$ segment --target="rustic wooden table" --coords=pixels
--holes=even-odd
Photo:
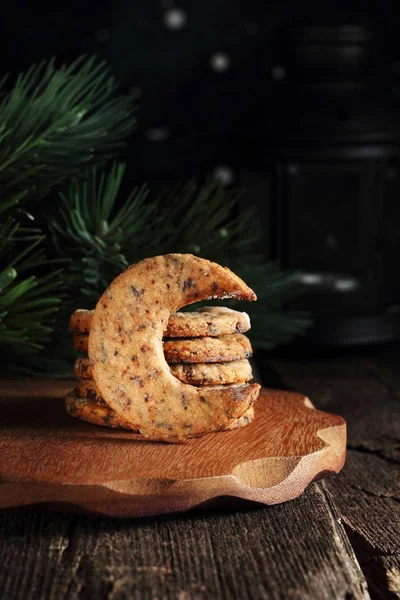
[[[164,599],[189,600],[212,599],[310,599],[321,600],[381,598],[400,598],[400,396],[399,349],[378,349],[363,356],[295,360],[269,359],[276,376],[265,384],[276,387],[280,379],[284,387],[295,389],[311,397],[318,408],[341,414],[348,422],[349,446],[347,464],[340,475],[311,485],[298,500],[272,507],[249,507],[139,520],[116,520],[51,513],[38,510],[9,511],[0,514],[0,599],[8,600],[97,598],[118,599]]]

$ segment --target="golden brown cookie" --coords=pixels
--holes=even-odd
[[[238,277],[229,270],[209,261],[187,254],[171,254],[146,259],[130,267],[113,281],[98,302],[92,320],[89,338],[89,356],[97,389],[108,405],[133,426],[138,425],[142,434],[152,439],[175,442],[203,435],[226,428],[236,419],[242,416],[258,398],[260,385],[254,384],[197,387],[182,383],[172,375],[164,356],[162,338],[170,316],[184,306],[203,300],[214,298],[256,299],[254,292]]]
[[[131,426],[122,418],[117,415],[112,409],[105,404],[101,404],[97,401],[79,397],[78,392],[74,391],[68,394],[65,401],[67,413],[72,416],[93,424],[98,425],[121,429],[125,429],[133,431]],[[252,406],[243,416],[233,422],[226,430],[236,429],[244,427],[254,421],[254,409]]]
[[[90,361],[87,357],[80,357],[75,360],[74,367],[74,373],[78,378],[91,379],[92,377],[92,367]]]
[[[246,413],[239,418],[234,421],[231,425],[226,428],[228,430],[239,429],[245,427],[250,424],[255,420],[255,411],[253,406],[247,410]]]
[[[247,313],[236,311],[226,307],[202,307],[195,311],[187,312],[178,312],[170,316],[167,328],[164,333],[164,337],[171,338],[182,338],[212,336],[210,337],[236,333],[244,333],[250,329],[250,320]]]
[[[170,316],[167,327],[164,333],[164,337],[173,338],[181,338],[211,336],[217,336],[236,333],[244,333],[250,329],[250,320],[247,313],[233,310],[227,307],[203,307],[194,311],[182,312],[178,312]],[[94,311],[78,309],[71,315],[69,329],[72,331],[78,331],[82,333],[89,333],[93,314]]]
[[[74,350],[81,352],[87,352],[88,348],[88,342],[89,336],[87,333],[75,332],[73,335],[72,342],[72,346]]]
[[[84,399],[95,401],[102,405],[107,405],[106,403],[99,393],[96,387],[95,383],[93,379],[79,379],[77,387],[75,391],[80,398],[86,398]]]
[[[163,348],[166,361],[173,364],[180,363],[185,364],[208,363],[217,363],[228,362],[246,359],[252,356],[252,348],[249,340],[244,334],[234,334],[215,337],[189,338],[185,339],[181,338],[164,340]],[[82,352],[87,352],[88,346],[89,335],[84,333],[75,332],[73,336],[72,345],[73,349]]]
[[[187,364],[169,364],[170,368],[173,375],[183,383],[199,386],[240,383],[244,383],[252,380],[252,370],[249,361],[244,359],[225,363],[209,363]]]
[[[72,391],[67,396],[65,400],[66,411],[73,417],[86,421],[93,424],[98,425],[121,429],[126,429],[134,431],[134,428],[105,404],[101,405],[96,401],[85,398],[81,398],[76,391]]]
[[[94,311],[92,310],[81,309],[77,309],[70,317],[69,326],[69,331],[77,331],[83,333],[89,333],[91,325],[91,322]]]
[[[252,353],[252,349],[251,344],[248,338],[242,334],[234,334],[215,337],[208,337],[183,339],[165,340],[163,345],[165,357],[168,363],[180,363],[184,364],[205,363],[218,363],[242,360],[251,357]]]
[[[252,380],[252,371],[251,366],[248,360],[241,360],[225,363],[209,363],[187,364],[170,364],[169,366],[173,375],[182,382],[197,386],[239,383],[244,383]],[[74,372],[77,377],[81,379],[92,379],[92,368],[88,357],[81,357],[76,360],[74,366]]]

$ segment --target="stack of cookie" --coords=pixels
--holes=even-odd
[[[249,382],[253,377],[249,359],[253,353],[249,339],[243,334],[250,329],[250,320],[247,314],[224,307],[204,307],[192,312],[178,312],[171,315],[163,339],[164,355],[172,373],[181,382],[199,387],[232,384],[241,384]],[[91,364],[87,355],[88,341],[93,311],[87,310],[76,310],[70,318],[70,329],[73,333],[73,349],[86,354],[75,361],[74,371],[78,379],[78,385],[68,397],[66,403],[67,411],[73,416],[96,424],[120,428],[133,429],[125,421],[110,408],[98,392],[92,376]],[[254,420],[254,410],[252,406],[245,414],[230,425],[229,430],[247,425]]]

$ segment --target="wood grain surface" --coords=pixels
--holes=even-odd
[[[339,475],[310,485],[300,497],[279,505],[250,508],[231,503],[230,508],[195,510],[180,515],[135,519],[117,519],[58,513],[29,508],[0,512],[0,600],[83,600],[97,598],[108,600],[287,600],[395,600],[400,598],[400,481],[400,346],[322,357],[268,358],[264,364],[259,357],[258,367],[264,381],[275,387],[291,388],[309,396],[318,408],[345,416],[348,427],[348,452],[345,466]],[[11,397],[24,395],[24,386],[13,381],[7,388]]]
[[[95,599],[118,600],[284,600],[288,598],[302,600],[369,600],[366,584],[344,530],[332,511],[324,490],[316,483],[297,499],[288,503],[256,509],[197,511],[186,514],[154,518],[121,520],[47,513],[42,511],[0,513],[0,600],[90,600]]]
[[[331,358],[305,358],[301,360],[276,360],[272,363],[277,373],[281,375],[283,384],[319,400],[317,406],[326,411],[337,411],[345,417],[348,427],[348,447],[346,464],[339,478],[329,478],[323,485],[333,510],[343,524],[368,584],[371,597],[378,600],[392,600],[400,598],[400,368],[400,346],[365,350],[363,356],[343,356]]]
[[[170,444],[150,442],[136,434],[94,426],[69,417],[64,410],[63,397],[71,386],[71,382],[28,382],[17,384],[4,381],[0,387],[0,418],[2,425],[0,436],[0,508],[39,504],[59,508],[122,517],[140,516],[182,511],[214,503],[227,504],[233,498],[268,504],[275,504],[292,499],[301,494],[310,482],[329,473],[336,473],[342,468],[345,455],[346,429],[342,417],[315,410],[308,399],[300,394],[264,389],[257,404],[255,423],[240,430],[215,434],[181,444]]]

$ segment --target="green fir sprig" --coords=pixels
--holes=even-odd
[[[251,227],[252,211],[238,213],[238,195],[211,182],[199,186],[194,180],[154,194],[144,185],[136,188],[125,198],[121,191],[125,166],[117,162],[108,164],[135,126],[134,108],[132,100],[116,93],[116,85],[106,65],[95,57],[82,57],[70,65],[57,67],[54,60],[36,65],[23,74],[8,89],[6,78],[0,84],[0,345],[2,373],[50,372],[54,374],[67,374],[73,356],[67,331],[69,314],[78,307],[92,308],[111,281],[129,265],[145,257],[170,252],[189,252],[226,265],[239,274],[257,293],[259,302],[244,306],[233,301],[229,304],[249,312],[252,320],[252,341],[255,346],[265,348],[287,341],[307,325],[308,319],[282,311],[282,304],[302,289],[298,273],[283,273],[254,252],[258,242]]]
[[[50,217],[50,229],[57,257],[70,259],[64,276],[72,297],[67,307],[69,312],[77,308],[93,308],[101,294],[116,276],[129,265],[147,256],[172,252],[188,252],[213,260],[229,267],[240,275],[257,293],[259,302],[240,308],[249,312],[253,322],[252,339],[256,347],[268,348],[286,341],[304,329],[308,322],[306,316],[290,314],[282,311],[282,303],[297,294],[302,286],[298,273],[281,272],[275,263],[265,263],[261,256],[251,253],[256,240],[249,224],[253,216],[252,209],[238,216],[232,216],[238,204],[239,195],[210,182],[201,186],[193,182],[167,190],[154,197],[145,186],[136,189],[117,206],[124,170],[124,165],[115,163],[106,175],[94,168],[82,178],[72,180],[67,194],[61,194],[61,208]],[[238,304],[231,300],[230,306]],[[68,321],[66,314],[62,322]]]
[[[23,173],[33,168],[39,170],[40,177],[33,173],[32,182],[45,178],[54,180],[69,173],[79,173],[84,165],[96,162],[104,162],[112,156],[135,125],[132,101],[127,97],[115,94],[116,85],[105,63],[95,58],[81,57],[70,65],[56,68],[54,59],[31,67],[27,73],[19,75],[12,89],[4,93],[0,103],[0,179],[5,175]],[[4,87],[7,77],[0,84],[0,93]]]
[[[62,286],[60,269],[52,270],[49,274],[40,276],[35,272],[47,262],[42,244],[44,238],[39,229],[31,227],[22,227],[16,219],[9,215],[0,225],[0,332],[2,363],[2,370],[8,365],[14,365],[21,362],[21,358],[37,353],[44,349],[51,339],[53,319],[58,310]],[[0,204],[0,213],[17,204],[22,194],[20,193]]]
[[[78,175],[86,165],[103,163],[112,157],[135,126],[132,99],[116,94],[116,86],[105,63],[95,58],[82,57],[70,65],[57,67],[54,60],[35,65],[26,73],[19,75],[16,81],[7,89],[7,77],[0,82],[0,351],[1,355],[0,372],[26,372],[32,367],[36,369],[43,366],[51,355],[48,350],[53,340],[55,326],[59,321],[59,310],[68,294],[67,286],[63,287],[60,262],[47,257],[48,243],[46,225],[41,217],[44,208],[38,204],[44,201],[51,206],[54,201],[53,189],[63,187],[72,175]]]
[[[58,257],[66,259],[65,278],[73,304],[79,302],[81,307],[91,307],[95,305],[102,292],[117,275],[129,266],[129,260],[138,247],[149,245],[147,241],[153,228],[154,206],[147,202],[148,192],[146,186],[135,188],[126,200],[120,210],[116,210],[116,202],[125,169],[125,165],[114,163],[108,173],[100,172],[94,167],[79,178],[73,178],[66,192],[60,192],[58,209],[49,217],[49,227],[52,237],[53,245]]]

